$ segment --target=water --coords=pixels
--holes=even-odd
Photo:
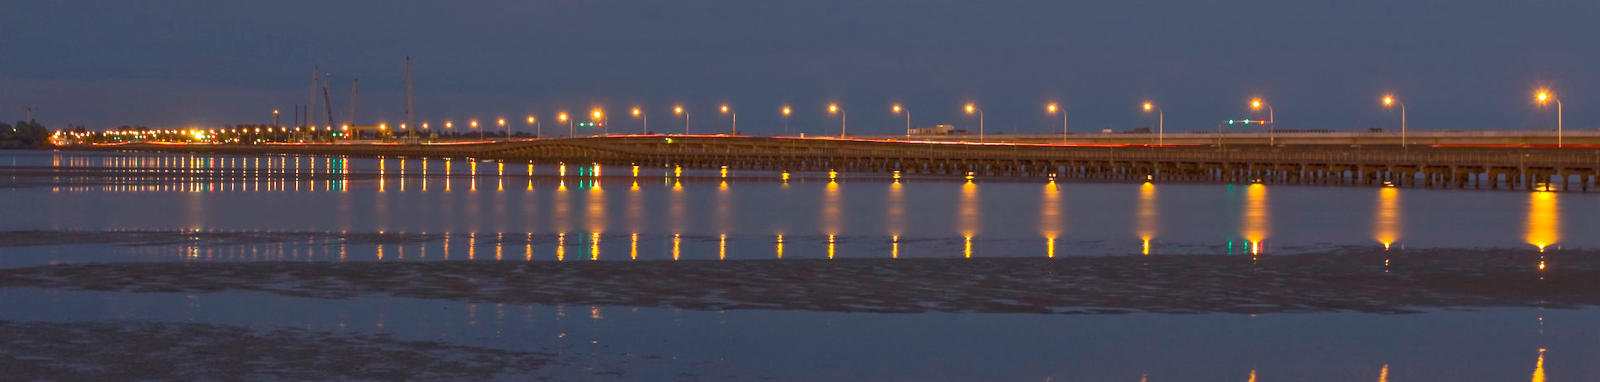
[[[0,320],[23,321],[136,320],[162,322],[192,322],[265,328],[285,326],[330,332],[389,333],[403,340],[424,340],[512,350],[558,352],[583,361],[576,365],[627,364],[628,379],[667,379],[686,371],[707,377],[732,376],[739,381],[770,377],[780,380],[1178,380],[1377,380],[1579,380],[1600,373],[1597,363],[1600,309],[1562,310],[1506,308],[1399,315],[1348,313],[1253,315],[1230,314],[1170,315],[1159,314],[1091,315],[969,314],[931,313],[918,315],[771,311],[691,311],[656,308],[493,304],[382,297],[330,300],[235,292],[205,294],[69,292],[27,289],[0,289],[0,306],[51,306],[55,309],[24,309],[0,312]]]
[[[312,156],[242,156],[69,152],[0,152],[0,231],[36,230],[288,233],[282,241],[192,241],[146,245],[106,243],[0,247],[0,268],[88,262],[309,260],[314,261],[599,261],[702,259],[1114,256],[1148,254],[1301,254],[1340,248],[1596,248],[1600,237],[1585,234],[1600,215],[1595,195],[1571,193],[1158,183],[1070,183],[1039,180],[894,178],[886,174],[788,174],[706,170],[612,167],[412,158],[351,158]],[[1234,314],[1041,315],[952,313],[880,314],[745,310],[724,312],[605,306],[512,305],[368,296],[333,300],[231,291],[198,294],[102,292],[0,288],[0,321],[138,320],[357,332],[512,350],[551,351],[588,360],[554,368],[558,379],[586,379],[591,365],[626,365],[628,379],[671,379],[687,371],[700,376],[792,380],[1501,380],[1582,379],[1597,372],[1600,309],[1497,308],[1404,315],[1345,313],[1240,315]],[[348,242],[345,233],[418,233],[430,239],[412,242]]]
[[[1595,225],[1600,201],[1590,194],[1377,188],[1156,183],[1130,184],[1002,180],[894,179],[885,174],[792,174],[787,182],[774,173],[646,168],[568,164],[401,158],[351,158],[316,156],[232,156],[67,152],[0,152],[0,181],[8,178],[16,187],[0,189],[0,230],[173,230],[229,232],[399,232],[441,234],[441,241],[410,245],[356,246],[310,243],[269,246],[217,246],[183,249],[185,259],[406,259],[619,260],[904,257],[1003,257],[1316,252],[1341,247],[1458,248],[1593,248],[1600,237],[1565,230]],[[28,176],[23,169],[67,169],[74,173]],[[112,250],[133,259],[150,260],[133,250]],[[180,176],[156,176],[156,171],[179,171]],[[108,174],[71,174],[111,169]],[[50,261],[77,262],[68,255]]]

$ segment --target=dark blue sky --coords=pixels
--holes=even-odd
[[[1600,2],[1590,1],[898,1],[428,1],[394,0],[302,1],[120,0],[116,1],[11,1],[0,8],[0,119],[21,119],[21,105],[36,105],[38,119],[48,124],[180,126],[268,121],[271,109],[306,103],[309,71],[314,64],[333,74],[336,113],[345,114],[350,79],[361,79],[359,123],[400,120],[403,107],[402,57],[414,58],[419,116],[428,120],[512,117],[604,106],[617,117],[635,103],[648,108],[654,130],[681,129],[682,121],[669,118],[674,102],[691,106],[696,131],[726,130],[728,121],[714,112],[725,101],[740,112],[741,129],[757,134],[778,130],[780,104],[795,107],[792,126],[805,132],[837,132],[839,122],[824,113],[828,102],[837,101],[850,112],[851,132],[898,133],[905,123],[888,112],[891,102],[907,105],[917,126],[942,122],[975,125],[959,111],[968,99],[984,106],[990,131],[1059,131],[1059,119],[1044,115],[1043,104],[1051,99],[1070,106],[1074,131],[1154,125],[1137,107],[1147,97],[1166,108],[1168,131],[1213,130],[1219,120],[1251,116],[1244,104],[1258,94],[1276,106],[1281,129],[1396,128],[1399,116],[1379,108],[1378,96],[1391,90],[1405,99],[1415,129],[1553,128],[1555,113],[1535,107],[1530,91],[1544,83],[1562,95],[1569,129],[1600,126],[1600,15]],[[636,129],[634,122],[616,118],[614,128]]]

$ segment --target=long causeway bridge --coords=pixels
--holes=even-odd
[[[282,154],[492,159],[512,161],[595,163],[606,165],[806,172],[896,173],[911,176],[931,176],[1119,181],[1163,181],[1380,186],[1516,190],[1587,191],[1596,186],[1596,176],[1600,174],[1600,146],[1589,143],[1600,137],[1569,138],[1568,146],[1538,145],[1354,144],[1347,143],[1275,145],[1171,139],[1168,145],[1113,143],[1009,143],[887,139],[852,139],[699,135],[632,135],[626,136],[427,143],[366,142],[327,144],[158,144],[140,143],[75,148],[220,154]]]

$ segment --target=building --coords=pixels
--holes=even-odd
[[[910,135],[949,135],[957,133],[957,131],[953,125],[945,124],[939,124],[928,127],[919,127],[911,129]]]

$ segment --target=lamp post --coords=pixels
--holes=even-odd
[[[965,105],[965,112],[970,115],[975,113],[978,115],[980,124],[980,142],[984,142],[984,120],[983,113],[982,109],[977,107],[973,103],[969,103]]]
[[[563,112],[558,112],[558,123],[564,123],[569,125],[569,135],[566,137],[570,138],[575,135],[573,126],[569,117],[566,112],[562,111]]]
[[[900,104],[892,105],[892,112],[898,114],[904,111],[906,122],[906,137],[910,139],[911,133],[911,124],[910,120],[911,116],[909,110],[904,108]]]
[[[480,140],[484,140],[485,139],[484,135],[483,130],[478,129],[478,121],[476,120],[470,120],[470,126],[473,130],[477,130],[480,134]]]
[[[447,130],[447,134],[453,134],[453,122],[451,121],[445,121],[445,126]]]
[[[690,116],[686,110],[681,106],[674,106],[674,115],[683,115],[685,122],[685,128],[684,133],[685,135],[689,134],[690,128]]]
[[[542,135],[540,130],[542,130],[539,125],[539,121],[536,119],[535,115],[530,115],[526,117],[528,124],[536,127],[536,131],[535,136],[536,139]]]
[[[1269,147],[1275,146],[1275,133],[1274,133],[1276,124],[1275,115],[1275,111],[1271,105],[1259,98],[1255,98],[1251,100],[1250,106],[1254,110],[1259,110],[1264,107],[1269,111],[1269,118],[1267,123],[1267,127],[1269,132]]]
[[[791,108],[788,106],[783,106],[781,109],[781,113],[784,123],[784,133],[787,134],[789,133],[789,124],[788,120],[792,112]]]
[[[1536,97],[1537,101],[1542,105],[1553,99],[1557,105],[1557,112],[1558,142],[1557,147],[1560,148],[1563,146],[1563,127],[1562,104],[1558,96],[1551,91],[1543,89],[1537,92]]]
[[[1387,95],[1381,100],[1385,108],[1389,107],[1392,105],[1398,104],[1400,110],[1402,126],[1401,137],[1401,145],[1404,151],[1407,146],[1407,132],[1406,111],[1404,103],[1391,95]]]
[[[1061,112],[1063,124],[1062,125],[1062,141],[1064,144],[1067,140],[1068,128],[1068,119],[1065,107],[1059,107],[1054,103],[1050,103],[1046,105],[1047,113],[1052,114],[1056,113],[1058,110]]]
[[[505,118],[498,118],[497,121],[498,125],[502,128],[506,139],[509,140],[510,136],[509,132],[509,128],[507,126]]]
[[[737,117],[736,112],[731,111],[729,107],[725,104],[720,107],[721,113],[731,115],[732,123],[731,135],[738,135],[737,124]]]
[[[830,104],[828,108],[829,113],[832,114],[836,113],[841,115],[841,132],[840,137],[843,138],[846,136],[847,120],[847,113],[839,108],[837,104]]]
[[[597,108],[591,111],[591,120],[601,128],[601,136],[606,135],[606,131],[605,115],[602,109]]]
[[[648,121],[647,116],[640,108],[636,106],[631,111],[632,115],[637,118],[642,118],[643,124],[641,134],[648,134]]]
[[[1142,109],[1146,112],[1155,111],[1158,115],[1158,139],[1157,146],[1164,145],[1164,110],[1160,107],[1155,105],[1151,102],[1145,102]]]

